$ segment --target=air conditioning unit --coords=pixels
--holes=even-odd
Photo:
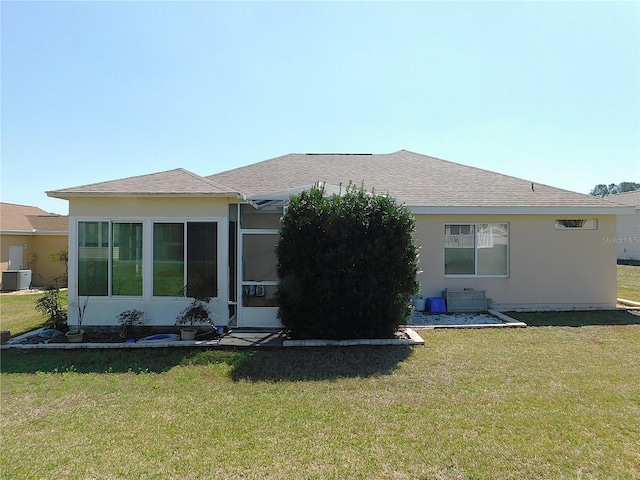
[[[8,270],[3,272],[2,273],[2,290],[7,291],[13,291],[29,289],[31,285],[32,277],[32,270]]]

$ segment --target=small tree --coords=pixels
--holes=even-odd
[[[60,292],[58,288],[53,288],[48,290],[47,290],[43,296],[36,300],[35,305],[35,309],[39,312],[47,316],[47,320],[45,322],[45,326],[63,331],[67,325],[67,311],[63,308],[60,296]]]
[[[344,194],[325,197],[323,188],[314,188],[292,197],[283,219],[277,249],[280,286],[278,294],[280,319],[293,338],[321,338],[334,339],[357,338],[390,338],[410,313],[411,296],[417,291],[418,249],[413,238],[415,224],[413,216],[406,207],[398,205],[388,196],[369,193],[350,185]]]
[[[62,274],[58,276],[54,277],[54,281],[62,287],[66,287],[68,284],[68,248],[64,247],[63,249],[50,255],[52,261],[56,263],[62,263],[64,266],[64,270]]]

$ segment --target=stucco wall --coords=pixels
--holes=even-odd
[[[617,215],[617,230],[616,237],[608,241],[614,241],[617,247],[617,258],[624,260],[640,260],[640,209],[638,209],[635,214],[627,215]]]
[[[416,237],[421,246],[420,263],[422,272],[419,276],[422,296],[439,297],[445,288],[456,289],[471,288],[485,291],[495,308],[528,308],[532,309],[551,308],[599,308],[614,307],[616,302],[616,245],[604,240],[617,234],[615,215],[599,216],[597,230],[555,230],[555,215],[502,215],[488,216],[444,215],[418,215]],[[505,277],[462,277],[444,276],[444,237],[445,223],[508,223],[510,227],[509,275]]]
[[[64,264],[57,262],[53,262],[50,255],[57,252],[68,246],[68,235],[2,235],[0,242],[0,267],[1,271],[7,270],[9,266],[9,248],[12,246],[27,246],[23,251],[23,270],[32,270],[32,285],[35,287],[41,287],[54,286],[56,283],[55,278],[61,276],[64,272]]]
[[[228,215],[228,199],[216,197],[198,198],[185,198],[181,197],[159,198],[149,197],[95,198],[73,198],[69,203],[69,217],[76,217],[105,216],[114,218],[131,217],[219,217]]]

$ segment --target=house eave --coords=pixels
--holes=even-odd
[[[236,197],[237,193],[233,192],[227,192],[223,193],[215,192],[206,193],[200,192],[195,193],[183,192],[178,193],[136,192],[123,193],[119,192],[108,192],[90,193],[86,192],[80,193],[61,193],[53,191],[47,191],[47,196],[58,199],[69,200],[73,198],[132,198],[136,197],[161,198],[200,198],[204,197],[221,198]]]
[[[37,235],[44,236],[53,236],[68,235],[68,231],[51,231],[29,230],[0,230],[0,235],[28,236],[33,236]]]
[[[528,206],[424,206],[408,206],[409,210],[416,215],[508,215],[609,215],[630,214],[634,213],[633,207],[597,207],[563,206],[536,207]]]

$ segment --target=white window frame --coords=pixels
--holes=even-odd
[[[446,273],[446,241],[443,250],[443,271],[445,278],[506,278],[510,276],[510,249],[511,233],[510,222],[499,222],[482,221],[478,222],[446,222],[444,225],[444,233],[443,242],[446,235],[446,230],[447,226],[474,226],[474,232],[473,237],[474,245],[473,249],[474,251],[474,273],[454,274],[456,273]],[[506,274],[478,274],[478,237],[479,225],[507,225],[507,243]]]
[[[148,220],[148,239],[150,247],[145,251],[149,258],[148,264],[149,268],[147,277],[146,288],[143,283],[143,290],[147,291],[148,297],[154,300],[168,300],[183,299],[187,296],[157,296],[153,295],[153,255],[154,225],[158,223],[172,223],[184,225],[183,235],[184,240],[183,255],[184,260],[183,271],[183,283],[186,282],[187,272],[187,263],[186,258],[187,250],[187,223],[217,223],[217,290],[216,295],[211,297],[211,300],[218,300],[226,295],[227,288],[223,286],[227,280],[224,276],[227,272],[226,262],[222,262],[226,265],[221,265],[221,259],[226,259],[225,249],[228,243],[224,241],[222,229],[228,229],[228,220],[224,217],[171,217],[165,218],[155,217]]]
[[[227,271],[226,262],[221,262],[221,259],[226,259],[227,240],[225,232],[228,227],[227,217],[118,217],[100,216],[102,217],[74,217],[70,223],[69,236],[69,289],[73,289],[72,298],[78,298],[78,282],[79,278],[78,265],[78,241],[79,223],[86,222],[108,222],[108,270],[107,278],[108,286],[107,295],[91,297],[103,299],[170,300],[174,301],[184,299],[185,297],[153,296],[153,224],[158,223],[184,223],[186,236],[186,223],[193,222],[204,222],[217,223],[217,295],[211,300],[223,298],[227,295],[226,278]],[[113,223],[142,223],[143,256],[142,260],[143,270],[143,281],[142,296],[112,295],[112,235]]]
[[[79,297],[79,286],[78,255],[80,246],[78,245],[79,235],[79,223],[99,223],[106,222],[108,231],[107,236],[108,240],[107,245],[107,295],[91,296],[97,298],[139,299],[145,298],[145,278],[147,266],[147,262],[145,256],[145,248],[147,240],[145,236],[145,219],[141,218],[99,217],[79,217],[74,220],[73,227],[70,232],[69,244],[73,247],[69,253],[69,273],[73,273],[73,279],[69,277],[69,286],[74,285],[74,290],[73,294],[74,298]],[[137,223],[142,224],[143,234],[142,238],[143,244],[143,256],[142,260],[143,274],[143,284],[142,295],[113,295],[112,275],[113,265],[113,223]]]

